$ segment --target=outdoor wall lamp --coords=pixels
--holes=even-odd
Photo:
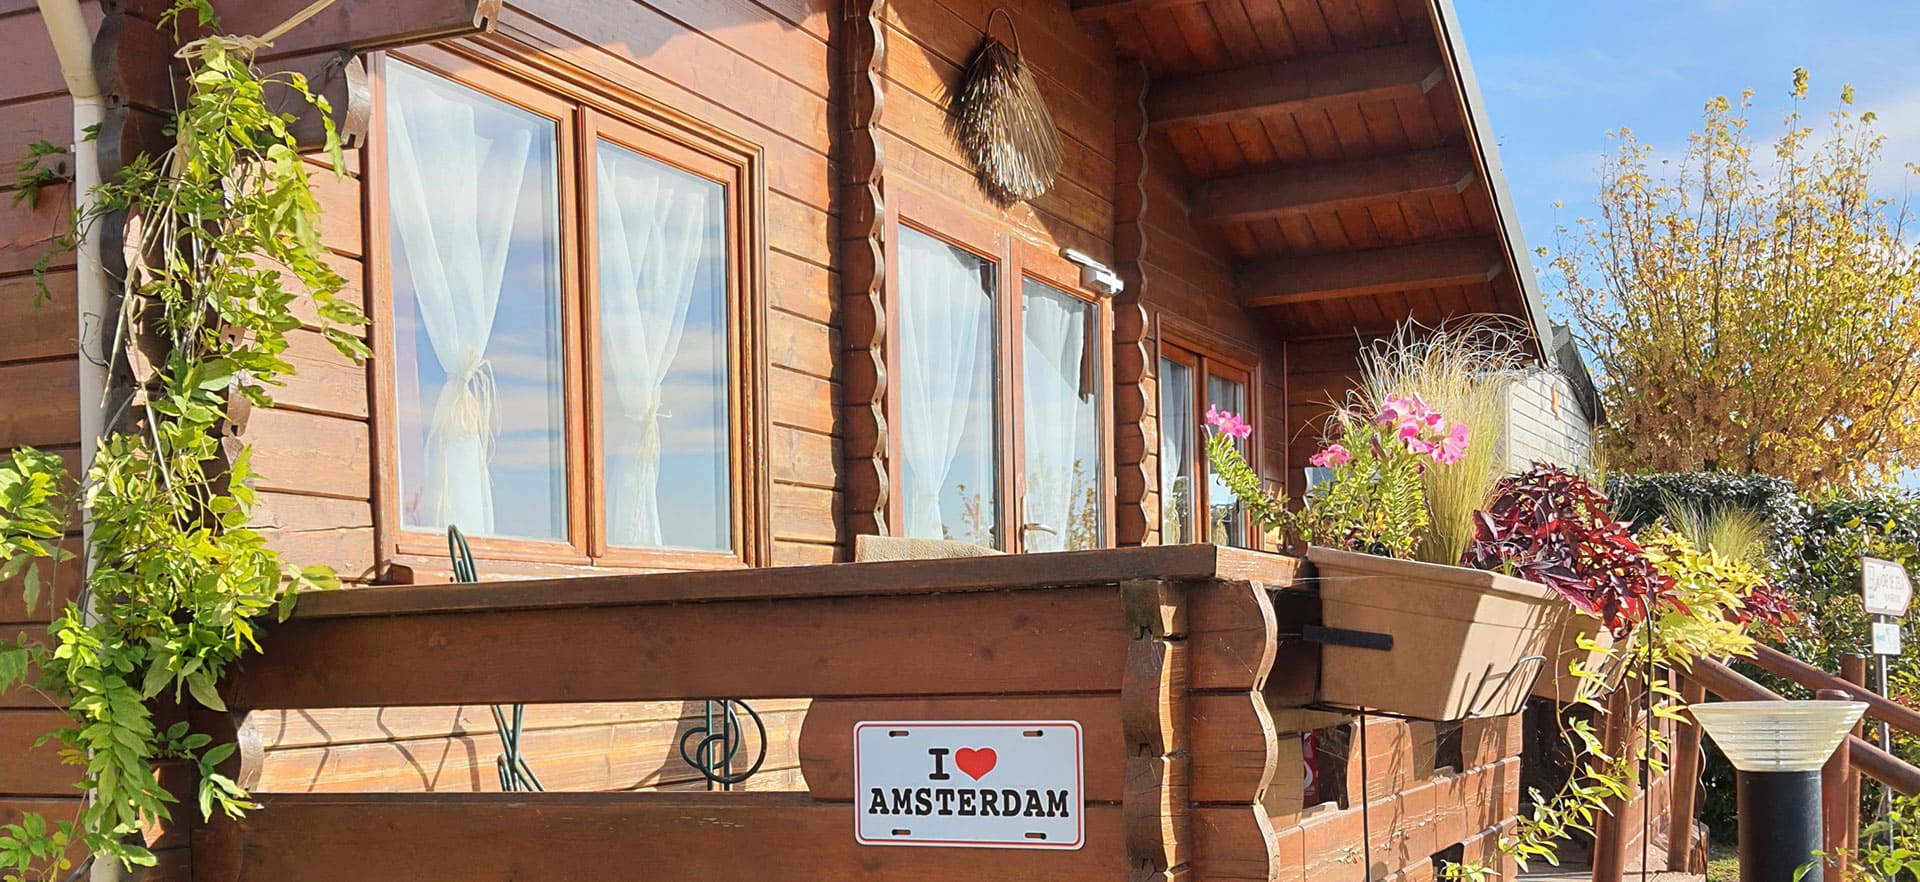
[[[1738,701],[1695,705],[1689,710],[1737,769],[1737,807],[1740,879],[1745,882],[1823,882],[1823,867],[1815,860],[1822,843],[1820,770],[1867,708],[1861,702],[1819,700],[1811,701]]]

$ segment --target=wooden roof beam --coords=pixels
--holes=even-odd
[[[1362,102],[1422,97],[1447,80],[1446,66],[1437,47],[1425,44],[1404,44],[1263,64],[1154,82],[1148,98],[1149,116],[1155,128],[1189,127],[1358,104]]]
[[[1199,5],[1207,0],[1071,0],[1071,8],[1074,16],[1083,21],[1093,21],[1104,20],[1120,14],[1135,14],[1146,11],[1192,5]]]
[[[1478,166],[1470,154],[1459,148],[1441,148],[1359,160],[1289,167],[1212,179],[1195,186],[1193,215],[1196,219],[1218,222],[1241,222],[1367,207],[1401,199],[1461,193],[1478,178]]]
[[[1487,237],[1462,239],[1377,249],[1267,259],[1241,264],[1236,271],[1238,297],[1244,306],[1257,308],[1447,286],[1482,284],[1494,279],[1505,269],[1505,259],[1497,242]]]

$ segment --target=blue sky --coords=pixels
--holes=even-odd
[[[1610,147],[1606,132],[1625,126],[1664,155],[1676,155],[1700,120],[1702,105],[1712,97],[1754,89],[1751,132],[1760,144],[1780,134],[1793,68],[1805,66],[1813,77],[1806,109],[1817,125],[1835,105],[1844,82],[1856,86],[1856,110],[1876,112],[1887,141],[1877,177],[1888,196],[1919,188],[1920,180],[1903,172],[1905,162],[1920,163],[1920,1],[1902,0],[1454,0],[1528,245],[1552,246],[1556,227],[1593,214],[1597,157]],[[1920,472],[1910,469],[1899,480],[1907,489],[1920,489]],[[1560,321],[1566,318],[1549,292],[1549,308]],[[1542,277],[1542,292],[1554,291],[1550,278]]]
[[[1846,81],[1857,87],[1856,108],[1880,114],[1879,130],[1890,136],[1881,178],[1890,188],[1904,186],[1896,172],[1905,161],[1920,162],[1920,2],[1913,0],[1628,0],[1454,0],[1529,246],[1552,245],[1556,199],[1565,203],[1557,218],[1562,224],[1592,213],[1596,158],[1609,145],[1604,133],[1624,125],[1664,152],[1675,152],[1699,123],[1701,107],[1710,97],[1755,89],[1752,133],[1763,143],[1779,133],[1793,68],[1805,66],[1813,76],[1808,108],[1822,121]]]

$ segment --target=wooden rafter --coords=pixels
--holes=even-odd
[[[1241,265],[1237,271],[1239,300],[1247,307],[1266,307],[1435,287],[1487,283],[1499,275],[1506,266],[1500,249],[1491,238],[1475,238],[1359,251],[1268,259]]]
[[[1072,0],[1071,7],[1073,14],[1082,21],[1104,20],[1115,15],[1126,14],[1134,14],[1145,11],[1200,4],[1206,0]]]
[[[262,60],[327,51],[355,53],[419,44],[492,31],[498,19],[503,0],[335,0],[262,49],[256,58]],[[219,20],[217,29],[198,27],[194,16],[182,16],[182,41],[220,34],[262,36],[309,7],[312,0],[211,0]],[[172,0],[120,0],[113,4],[122,13],[155,22],[172,4]]]
[[[1351,161],[1290,167],[1213,179],[1195,186],[1193,217],[1216,222],[1236,222],[1365,207],[1402,198],[1461,193],[1479,177],[1473,158],[1463,150],[1444,148]]]
[[[1248,119],[1261,116],[1357,104],[1361,102],[1421,97],[1446,80],[1446,66],[1436,46],[1421,44],[1406,44],[1257,65],[1157,82],[1149,99],[1149,114],[1156,128],[1186,127]]]

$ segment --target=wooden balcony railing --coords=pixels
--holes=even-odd
[[[390,587],[313,596],[271,634],[267,655],[250,659],[224,690],[231,713],[202,719],[231,726],[243,747],[229,769],[244,784],[258,780],[263,757],[247,712],[266,709],[795,697],[814,699],[799,736],[806,792],[664,793],[258,794],[259,811],[169,838],[168,866],[187,864],[198,882],[302,882],[506,879],[541,882],[603,877],[667,879],[1060,880],[1117,879],[1270,880],[1279,874],[1273,827],[1260,803],[1281,754],[1262,689],[1281,655],[1289,677],[1312,683],[1318,653],[1279,643],[1273,592],[1293,587],[1301,565],[1292,559],[1200,545],[1063,554],[449,586]],[[856,720],[1076,720],[1084,729],[1086,844],[1076,852],[876,847],[855,844],[851,738]]]
[[[1860,737],[1852,733],[1823,772],[1824,850],[1842,861],[1858,847],[1860,774],[1865,774],[1904,796],[1920,795],[1920,770]],[[1864,664],[1852,679],[1836,676],[1762,644],[1751,662],[1764,670],[1817,693],[1821,698],[1845,698],[1869,704],[1867,714],[1910,734],[1920,734],[1920,714],[1873,692],[1855,680],[1864,680]],[[1695,782],[1699,774],[1699,727],[1681,727],[1674,749],[1673,779],[1680,784],[1674,788],[1669,841],[1669,869],[1689,870],[1683,863],[1689,851],[1696,805]],[[1708,691],[1727,700],[1785,700],[1780,695],[1718,661],[1698,660],[1682,680],[1682,699],[1690,703],[1703,701]]]

